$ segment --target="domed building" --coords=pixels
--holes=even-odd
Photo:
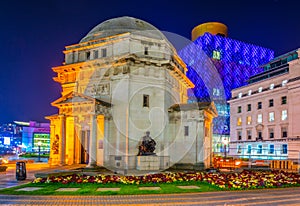
[[[63,65],[52,68],[58,75],[53,79],[60,84],[62,89],[61,97],[51,104],[58,108],[58,114],[46,117],[51,123],[51,149],[49,163],[53,165],[76,164],[83,163],[89,166],[104,166],[115,171],[140,170],[154,171],[165,169],[176,163],[209,166],[211,162],[211,150],[212,120],[217,114],[213,103],[201,103],[187,104],[188,99],[187,90],[195,85],[186,76],[187,67],[177,54],[175,49],[162,32],[147,22],[131,17],[121,17],[108,20],[96,26],[77,44],[66,46],[64,51],[65,59]],[[140,156],[141,144],[147,137],[155,141],[154,153]]]

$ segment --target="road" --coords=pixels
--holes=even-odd
[[[300,205],[300,188],[286,188],[282,189],[270,189],[260,190],[220,192],[194,193],[180,194],[156,195],[130,195],[122,196],[118,195],[106,196],[14,196],[0,195],[0,204],[13,205],[257,205],[255,206],[264,205]]]

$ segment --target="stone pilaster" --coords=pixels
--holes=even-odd
[[[95,114],[94,113],[91,117],[91,133],[90,137],[89,152],[89,162],[88,167],[92,167],[96,166],[97,150],[97,119]]]
[[[63,115],[59,115],[60,121],[60,133],[59,150],[59,165],[65,165],[65,155],[66,149],[65,151],[66,145],[66,139],[65,124],[66,124],[65,120],[65,116]]]

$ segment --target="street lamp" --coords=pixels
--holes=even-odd
[[[229,142],[227,138],[224,138],[222,141],[224,145],[224,157],[226,160],[227,154],[227,146]]]
[[[41,144],[42,144],[40,140],[37,144],[38,146],[38,162],[41,162],[40,157]]]

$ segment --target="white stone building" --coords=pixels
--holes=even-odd
[[[296,160],[299,158],[300,144],[300,67],[299,53],[299,49],[278,57],[267,64],[263,66],[265,71],[258,75],[251,77],[249,81],[249,85],[236,89],[232,91],[232,99],[229,101],[230,105],[230,156],[258,159],[289,159]]]
[[[203,164],[210,167],[211,153],[212,120],[217,114],[213,103],[203,103],[187,105],[187,90],[195,85],[185,75],[187,68],[172,45],[160,31],[145,21],[130,17],[122,17],[108,20],[96,26],[77,44],[67,46],[65,52],[65,60],[64,65],[52,68],[58,75],[53,79],[62,85],[62,97],[51,104],[59,109],[59,113],[47,117],[51,122],[51,142],[52,146],[49,163],[55,165],[85,163],[89,166],[103,166],[116,170],[124,170],[137,169],[148,170],[165,169],[176,163],[191,164]],[[156,161],[153,165],[149,163],[147,167],[141,167],[140,161],[137,157],[139,143],[146,131],[150,131],[150,135],[157,143],[155,152],[157,156],[152,160],[148,158],[146,162]]]

